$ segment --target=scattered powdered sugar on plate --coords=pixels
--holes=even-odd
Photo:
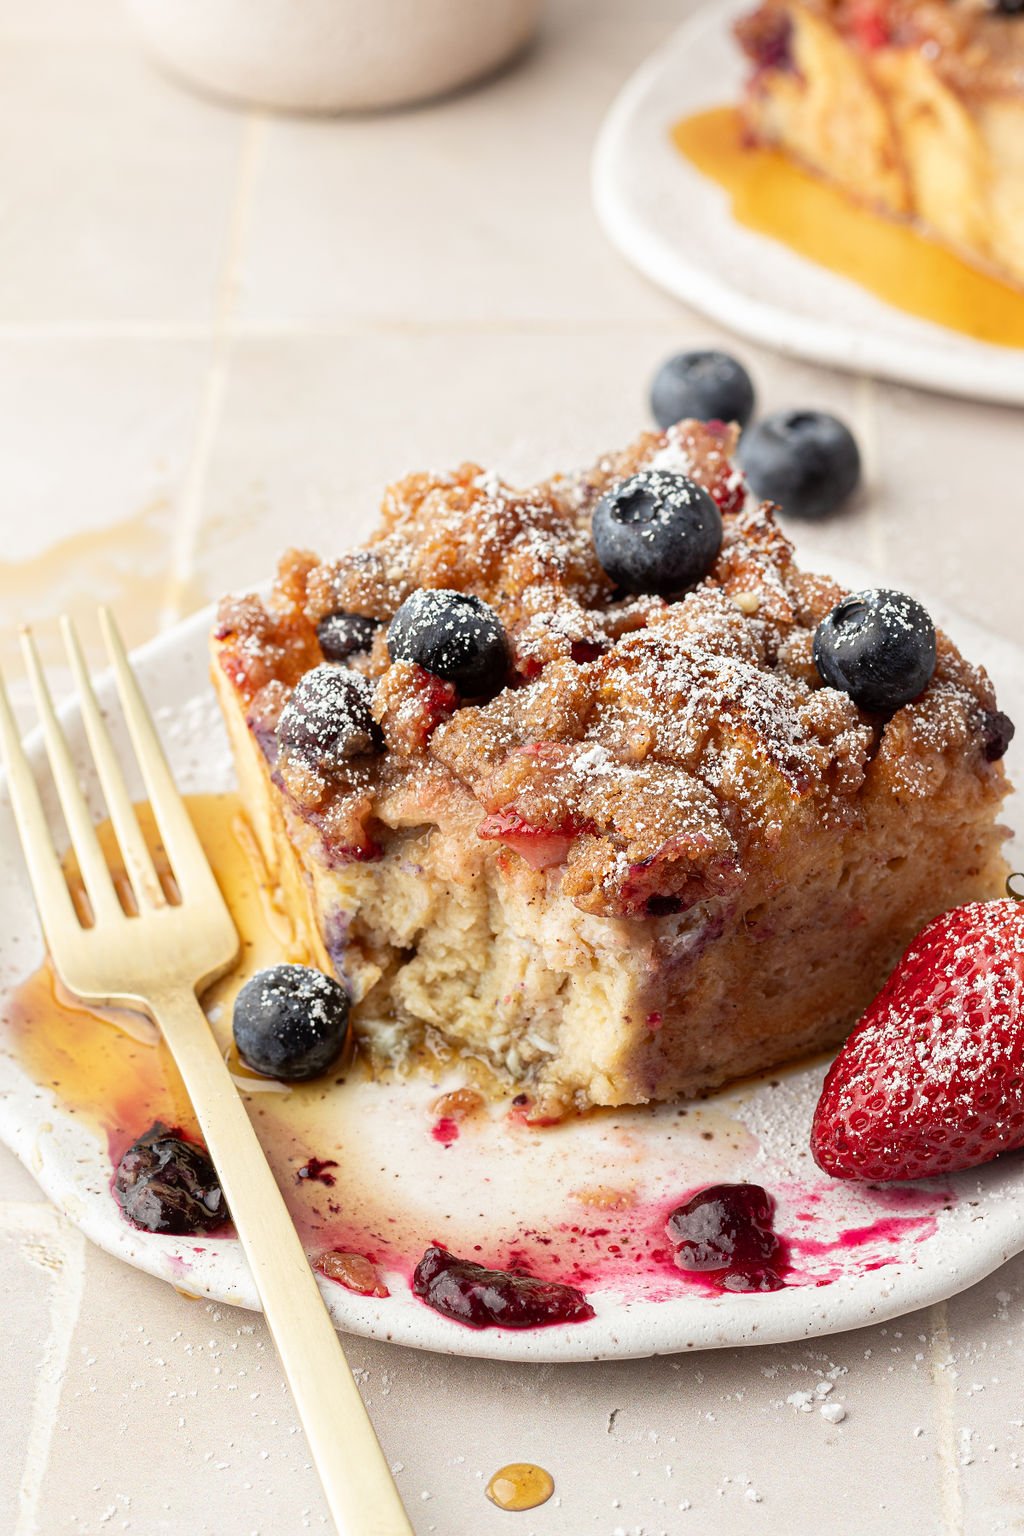
[[[162,705],[155,702],[152,690],[147,692],[158,733],[173,764],[178,787],[185,793],[223,793],[235,788],[235,773],[224,725],[212,688],[208,686],[179,703]]]

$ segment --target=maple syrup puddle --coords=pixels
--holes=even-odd
[[[534,1509],[546,1502],[554,1492],[554,1480],[546,1470],[534,1464],[526,1463],[513,1463],[503,1467],[493,1474],[486,1487],[486,1495],[495,1505],[503,1510],[517,1512]]]
[[[233,1045],[231,1023],[235,995],[254,972],[283,961],[310,963],[310,957],[274,904],[269,881],[259,879],[252,857],[253,840],[236,794],[186,796],[189,811],[240,934],[242,955],[237,969],[204,993],[203,1006],[310,1255],[337,1248],[357,1252],[373,1263],[393,1261],[389,1215],[361,1192],[356,1220],[350,1190],[344,1213],[332,1187],[308,1174],[311,1163],[342,1163],[345,1131],[323,1107],[332,1092],[358,1066],[341,1064],[323,1078],[308,1084],[283,1084],[257,1076],[240,1061]],[[203,1140],[186,1092],[170,1053],[155,1027],[143,1016],[124,1010],[84,1006],[65,993],[48,959],[9,997],[3,1021],[23,1066],[35,1081],[51,1088],[67,1112],[105,1139],[113,1171],[127,1147],[156,1120]],[[149,806],[135,807],[162,879],[169,872]],[[113,868],[119,861],[111,827],[106,823],[97,830]],[[75,884],[74,864],[68,859],[69,883]],[[218,1234],[203,1234],[203,1242],[215,1241]]]
[[[234,995],[256,971],[280,962],[310,963],[255,856],[254,842],[236,795],[188,796],[188,808],[241,936],[241,960],[202,1000],[209,1019],[311,1261],[338,1284],[366,1295],[371,1268],[386,1291],[385,1274],[411,1283],[416,1263],[440,1236],[451,1252],[468,1261],[578,1288],[587,1296],[601,1290],[628,1291],[629,1300],[663,1301],[686,1293],[720,1295],[710,1277],[683,1272],[675,1263],[665,1227],[669,1216],[685,1197],[727,1175],[757,1145],[745,1127],[708,1105],[673,1109],[665,1138],[668,1160],[646,1157],[630,1111],[600,1112],[621,1159],[623,1180],[611,1186],[574,1164],[573,1122],[542,1129],[518,1122],[507,1103],[489,1103],[465,1085],[441,1094],[437,1083],[375,1079],[358,1056],[315,1082],[283,1084],[254,1076],[238,1060],[231,1034]],[[2,1020],[8,1041],[33,1081],[50,1089],[66,1111],[107,1144],[112,1174],[126,1148],[158,1120],[202,1140],[175,1063],[156,1030],[143,1016],[85,1007],[64,993],[47,961],[8,997]],[[930,1238],[938,1211],[950,1199],[947,1190],[872,1191],[848,1231],[824,1237],[817,1204],[827,1192],[765,1178],[793,1212],[783,1228],[788,1250],[794,1256],[783,1283],[815,1286],[899,1260],[907,1246]],[[506,1217],[493,1205],[501,1168],[536,1154],[548,1205]],[[192,1261],[176,1255],[173,1281],[185,1295],[204,1289],[189,1282]],[[160,865],[160,850],[150,809],[138,807],[140,823]],[[654,1161],[652,1188],[637,1188],[626,1171]],[[545,1159],[569,1160],[570,1175],[562,1188]],[[109,828],[98,829],[110,858],[116,846]],[[217,1234],[195,1243],[196,1263]],[[468,1160],[447,1182],[448,1167],[463,1157]]]
[[[732,106],[703,111],[678,121],[670,132],[675,147],[693,166],[730,193],[733,214],[739,224],[772,238],[820,265],[853,281],[898,309],[987,343],[1012,348],[1024,347],[1024,294],[977,269],[909,225],[890,219],[854,202],[845,193],[798,166],[780,151],[745,143],[739,111]]]

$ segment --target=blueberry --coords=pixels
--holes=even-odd
[[[336,980],[313,968],[292,964],[282,964],[255,974],[238,993],[234,1006],[233,1027],[235,1043],[242,1060],[255,1071],[285,1081],[301,1081],[315,1077],[328,1069],[342,1053],[348,1029],[349,996]]]
[[[127,1219],[135,1226],[147,1231],[183,1235],[207,1231],[223,1224],[228,1215],[219,1178],[208,1155],[203,1148],[184,1140],[158,1121],[123,1153],[116,1170],[113,1189]]]
[[[779,411],[758,421],[742,438],[737,457],[757,498],[777,502],[786,514],[815,520],[830,515],[850,496],[860,479],[860,457],[856,442],[846,426],[828,413],[806,410]]]
[[[890,715],[919,695],[930,682],[936,665],[936,634],[932,620],[921,604],[905,593],[877,588],[853,594],[841,601],[820,623],[814,636],[813,655],[818,670],[825,683],[847,693],[858,707],[872,714]]]
[[[659,368],[652,383],[650,395],[651,410],[659,427],[665,429],[685,418],[739,423],[741,429],[745,427],[753,412],[755,396],[753,384],[748,373],[738,361],[727,354],[716,350],[686,351],[668,358]]]
[[[280,716],[277,727],[277,741],[280,748],[297,752],[318,768],[328,770],[332,764],[378,749],[380,737],[370,709],[373,685],[360,674],[326,663],[312,669],[301,677]]]
[[[696,584],[711,570],[721,547],[723,531],[721,513],[706,489],[684,475],[662,470],[643,470],[607,492],[595,508],[592,528],[594,545],[600,565],[618,586],[631,593],[672,595]]]
[[[1024,15],[1024,0],[992,0],[992,8],[996,13],[1008,16]]]
[[[464,696],[476,698],[496,693],[504,684],[508,667],[507,643],[501,622],[492,608],[476,596],[446,589],[418,589],[400,607],[388,629],[387,646],[392,661],[407,660],[456,685]]]
[[[343,662],[353,655],[370,650],[380,621],[364,616],[343,611],[338,611],[324,616],[317,625],[317,635],[323,655],[328,661]]]

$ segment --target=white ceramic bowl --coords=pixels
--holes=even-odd
[[[127,0],[128,8],[153,56],[175,73],[207,92],[282,110],[322,113],[391,107],[429,98],[463,85],[495,69],[526,45],[534,33],[544,0]]]

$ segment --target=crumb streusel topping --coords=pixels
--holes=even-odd
[[[285,556],[268,602],[252,596],[224,600],[218,618],[219,662],[248,703],[248,719],[279,783],[304,816],[320,828],[332,858],[373,858],[394,829],[455,815],[497,844],[510,876],[530,865],[587,913],[635,917],[673,913],[736,888],[752,858],[812,822],[856,827],[872,795],[915,798],[932,792],[969,752],[977,752],[979,776],[991,771],[984,754],[995,704],[989,680],[939,635],[936,675],[923,694],[884,723],[862,714],[847,695],[823,685],[812,658],[813,631],[845,593],[832,581],[800,572],[770,504],[754,505],[730,459],[737,434],[717,423],[684,422],[664,433],[650,433],[585,472],[517,491],[471,463],[448,475],[414,474],[388,489],[378,530],[361,548],[326,563],[296,550]],[[709,576],[680,600],[621,597],[597,562],[589,532],[593,507],[608,487],[650,467],[678,469],[707,487],[723,515],[723,548]],[[461,706],[456,688],[408,661],[389,662],[385,627],[405,599],[422,587],[471,592],[493,606],[506,629],[511,659],[510,684],[488,703]],[[338,610],[382,621],[370,649],[348,662],[374,685],[370,706],[385,750],[336,757],[298,745],[280,749],[274,729],[298,679],[323,661],[315,626]],[[322,736],[340,735],[344,722],[319,721]]]

